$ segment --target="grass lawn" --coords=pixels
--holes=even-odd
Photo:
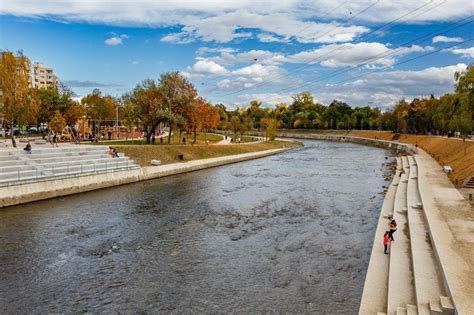
[[[162,164],[168,164],[177,162],[176,156],[183,153],[185,162],[186,161],[231,155],[287,147],[298,147],[303,145],[299,142],[277,141],[270,141],[259,143],[250,144],[228,145],[217,146],[207,145],[176,145],[172,146],[148,145],[139,146],[137,145],[119,145],[115,142],[114,145],[118,151],[135,160],[142,166],[150,166],[150,160],[155,159],[160,160]]]

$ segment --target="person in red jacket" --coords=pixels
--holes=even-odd
[[[389,232],[387,230],[384,235],[383,241],[384,247],[384,254],[388,254],[387,252],[388,246],[390,242]]]

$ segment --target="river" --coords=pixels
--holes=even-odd
[[[385,185],[390,185],[383,177],[391,174],[388,165],[393,159],[386,150],[353,144],[318,141],[304,141],[305,147],[271,157],[175,176],[17,206],[0,210],[0,314],[35,313],[100,313],[156,313],[191,314],[268,313],[357,314]]]

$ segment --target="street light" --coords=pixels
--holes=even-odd
[[[118,110],[119,106],[117,103],[116,110],[116,138],[118,141],[119,137],[118,124]]]

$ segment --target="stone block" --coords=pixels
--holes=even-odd
[[[150,164],[156,166],[161,165],[161,161],[159,160],[152,160],[151,159]]]

